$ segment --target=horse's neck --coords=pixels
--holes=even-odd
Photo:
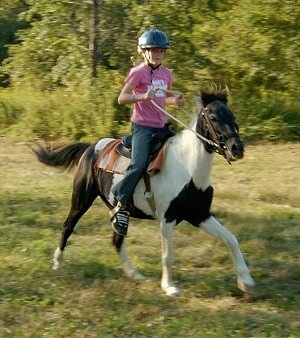
[[[213,159],[214,155],[206,151],[202,141],[198,139],[194,133],[188,130],[185,130],[179,135],[178,140],[177,149],[180,153],[182,164],[188,172],[195,184],[199,188],[206,188],[210,183],[210,178],[212,169]]]

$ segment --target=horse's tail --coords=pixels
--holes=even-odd
[[[77,165],[84,152],[91,146],[91,143],[76,142],[76,143],[67,144],[63,145],[50,145],[42,146],[38,144],[35,146],[29,146],[36,156],[39,161],[49,166],[71,169]]]

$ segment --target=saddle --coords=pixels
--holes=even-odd
[[[119,139],[113,140],[108,143],[103,149],[99,155],[97,160],[95,164],[95,170],[97,174],[99,171],[103,171],[120,174],[124,174],[126,170],[130,163],[131,158],[131,154],[132,136],[130,135]],[[150,154],[147,168],[145,174],[148,174],[149,176],[153,176],[159,173],[161,169],[165,156],[166,140],[175,134],[171,131],[166,138],[165,134],[163,138],[157,138],[156,135],[153,136],[152,149]]]

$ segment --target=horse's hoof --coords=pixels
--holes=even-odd
[[[175,286],[168,286],[170,287],[163,288],[166,293],[167,296],[171,296],[173,297],[180,296],[180,289]]]
[[[244,292],[248,295],[250,296],[250,297],[255,295],[255,291],[254,284],[251,284],[253,285],[243,283],[241,280],[238,280],[237,285],[238,283],[238,288]]]
[[[132,276],[131,278],[136,281],[142,281],[146,280],[146,277],[138,272],[135,272]]]
[[[125,269],[124,268],[124,272],[127,277],[128,278],[135,281],[142,281],[146,279],[146,277],[137,271],[135,270],[129,270],[129,271]]]
[[[61,268],[62,266],[63,265],[59,262],[58,261],[54,261],[52,268],[52,270],[57,270]]]

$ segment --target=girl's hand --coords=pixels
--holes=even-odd
[[[178,107],[179,108],[183,108],[185,101],[183,94],[181,94],[175,98],[175,102]]]
[[[146,100],[150,100],[154,98],[155,98],[156,94],[156,91],[154,89],[150,89],[143,95],[145,95],[144,98]]]

